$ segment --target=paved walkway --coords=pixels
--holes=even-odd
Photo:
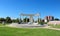
[[[60,30],[59,28],[48,28],[48,29],[59,30]]]
[[[37,25],[33,25],[21,24],[14,23],[6,26],[11,27],[22,28],[43,28],[55,30],[60,30],[59,28],[54,28],[50,26],[43,26]],[[0,27],[4,27],[5,26],[0,26]]]
[[[43,28],[55,30],[59,30],[60,32],[60,29],[58,28],[53,28],[48,26],[46,27],[13,27],[16,28]],[[0,26],[1,27],[7,27],[5,26]],[[10,27],[12,26],[7,26]]]
[[[39,28],[43,28],[55,30],[60,30],[60,28],[54,28],[50,26],[46,26],[48,27],[41,27]]]

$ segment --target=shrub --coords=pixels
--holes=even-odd
[[[41,21],[42,22],[37,23],[43,25],[45,23]]]

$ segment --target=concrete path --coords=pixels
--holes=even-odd
[[[46,28],[49,29],[56,30],[60,30],[59,28]]]
[[[59,28],[54,28],[50,26],[47,25],[43,26],[39,25],[27,24],[21,24],[13,23],[9,25],[6,26],[11,27],[22,28],[43,28],[55,30],[60,30]]]

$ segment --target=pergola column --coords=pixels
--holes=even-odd
[[[27,15],[26,17],[26,24],[27,22]]]
[[[30,19],[29,19],[32,24],[33,22],[33,16],[30,16]]]
[[[19,22],[21,22],[21,16],[20,14]]]
[[[37,23],[41,22],[40,21],[40,17],[38,15],[38,19]]]

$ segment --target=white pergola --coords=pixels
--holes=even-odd
[[[21,19],[21,16],[29,16],[29,19],[30,23],[33,23],[33,16],[37,16],[39,19],[40,14],[39,13],[35,14],[25,14],[21,13],[20,16]],[[23,20],[23,22],[24,22],[24,21]]]

